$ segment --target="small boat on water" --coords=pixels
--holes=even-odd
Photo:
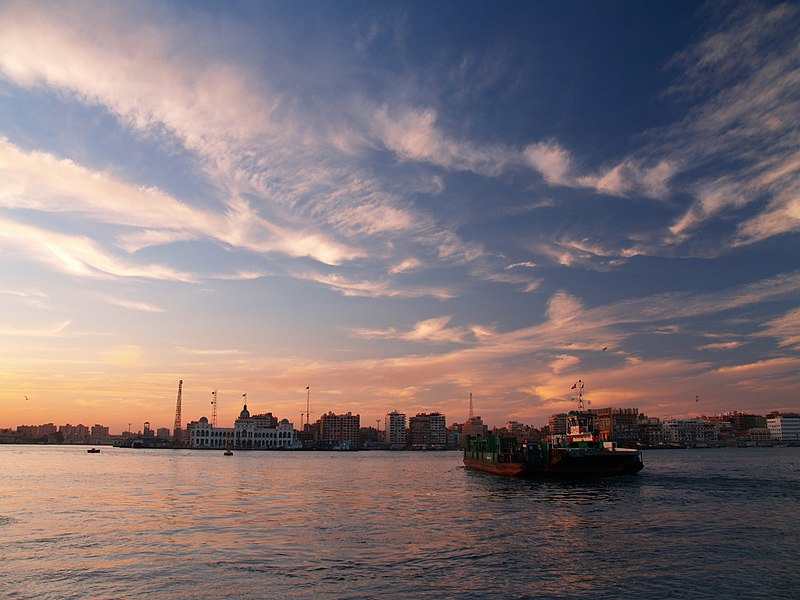
[[[229,438],[226,444],[226,447],[223,454],[226,456],[230,456],[234,454],[231,448],[231,442]]]
[[[101,451],[100,449],[96,448],[91,448],[87,450],[87,453],[100,453]]]
[[[644,467],[640,449],[619,448],[614,441],[602,439],[594,424],[595,416],[593,412],[584,410],[582,395],[579,401],[579,409],[568,414],[567,434],[551,435],[540,443],[518,440],[513,437],[500,437],[493,434],[470,436],[465,439],[463,460],[466,468],[504,476],[527,478],[550,477],[585,477],[635,474]],[[578,382],[579,387],[583,389],[583,382]]]

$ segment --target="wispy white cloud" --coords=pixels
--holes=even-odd
[[[628,196],[636,194],[651,198],[663,198],[670,192],[669,185],[670,181],[677,171],[677,166],[670,161],[664,160],[653,166],[642,166],[632,159],[627,159],[613,167],[595,175],[585,175],[577,178],[578,184],[595,189],[599,192],[616,196]]]
[[[797,154],[800,101],[795,92],[799,82],[796,65],[800,59],[800,8],[790,2],[771,6],[748,3],[729,6],[714,29],[686,50],[676,55],[670,66],[683,70],[683,76],[669,91],[671,97],[700,99],[682,121],[656,135],[658,151],[669,153],[689,169],[700,169],[718,173],[704,176],[688,184],[697,199],[675,222],[671,229],[680,242],[709,220],[733,213],[758,201],[768,200],[755,216],[748,215],[739,223],[739,235],[730,244],[747,244],[787,232],[800,230],[800,177]]]
[[[779,346],[789,349],[800,350],[800,309],[795,309],[786,313],[779,317],[765,323],[763,331],[757,333],[758,336],[768,336],[776,339]]]
[[[43,152],[25,152],[0,137],[0,174],[9,183],[0,192],[0,206],[12,209],[24,209],[48,212],[81,214],[103,223],[140,228],[132,232],[126,231],[121,234],[119,245],[130,253],[149,246],[205,238],[260,253],[281,252],[295,257],[310,256],[328,264],[336,264],[358,256],[359,252],[312,231],[299,227],[290,230],[267,221],[254,210],[250,203],[240,198],[229,200],[225,213],[215,213],[188,205],[157,189],[132,185],[104,173],[90,170],[69,160],[62,160]]]
[[[730,341],[726,342],[717,342],[703,345],[698,347],[698,350],[728,350],[737,348],[742,346],[745,342],[737,341]]]
[[[447,136],[437,125],[437,112],[431,108],[404,109],[393,115],[388,107],[384,106],[376,110],[372,119],[377,137],[385,147],[392,151],[401,159],[430,163],[451,170],[469,171],[490,176],[500,175],[509,165],[518,163],[518,154],[512,149],[501,144],[486,146],[478,145],[470,141],[460,141]]]
[[[31,290],[15,290],[8,289],[4,290],[0,290],[0,294],[14,298],[23,303],[41,309],[50,307],[50,300],[49,295],[44,292],[35,289]]]
[[[549,183],[557,185],[562,185],[571,183],[573,179],[572,155],[554,140],[529,145],[523,150],[524,157],[533,168],[542,174],[545,180]]]
[[[166,310],[150,303],[105,295],[101,295],[97,297],[102,301],[117,306],[128,309],[133,310],[151,313],[162,313]]]
[[[453,316],[444,316],[418,321],[409,331],[400,331],[396,328],[389,328],[381,330],[373,330],[358,328],[352,330],[353,335],[367,339],[392,339],[435,344],[449,343],[462,344],[477,341],[493,335],[491,329],[480,326],[466,326],[454,327],[448,326]]]
[[[55,337],[59,336],[72,324],[72,320],[66,320],[57,323],[35,327],[6,326],[0,325],[0,335],[7,336],[32,337]]]
[[[406,272],[418,269],[422,266],[422,262],[415,258],[408,258],[393,266],[389,270],[389,274],[397,274]]]
[[[329,287],[345,296],[362,297],[387,297],[408,298],[431,297],[443,300],[455,297],[455,292],[444,287],[427,286],[403,287],[396,285],[391,281],[379,279],[352,279],[340,274],[320,274],[308,273],[303,278],[310,281],[314,281]]]
[[[5,247],[7,252],[16,254],[17,258],[28,260],[33,259],[56,270],[79,276],[96,278],[119,277],[131,277],[191,282],[195,279],[190,275],[160,264],[135,264],[108,253],[95,241],[87,237],[66,235],[37,227],[21,224],[6,218],[0,217],[0,247]]]

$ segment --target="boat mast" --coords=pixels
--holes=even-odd
[[[572,389],[578,389],[578,411],[583,413],[585,406],[584,408],[584,403],[582,393],[583,387],[584,389],[584,384],[582,380],[578,380],[572,387]]]

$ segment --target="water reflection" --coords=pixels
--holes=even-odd
[[[0,581],[22,598],[107,597],[190,598],[332,597],[373,597],[378,594],[406,597],[534,597],[737,596],[754,577],[768,596],[800,588],[797,560],[800,546],[795,534],[800,479],[794,467],[777,467],[778,477],[770,479],[767,465],[781,456],[795,461],[800,453],[769,454],[662,454],[646,457],[647,469],[637,476],[595,481],[531,481],[505,479],[464,470],[456,453],[238,453],[227,458],[218,453],[109,449],[87,461],[85,453],[67,448],[0,449],[5,470],[0,486],[3,514],[0,518]]]

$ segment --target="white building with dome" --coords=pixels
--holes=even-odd
[[[245,404],[239,416],[235,421],[233,428],[214,427],[205,416],[187,426],[187,430],[189,434],[189,447],[201,449],[223,449],[229,447],[233,449],[298,449],[302,447],[292,423],[285,419],[279,421],[269,413],[251,416]]]

